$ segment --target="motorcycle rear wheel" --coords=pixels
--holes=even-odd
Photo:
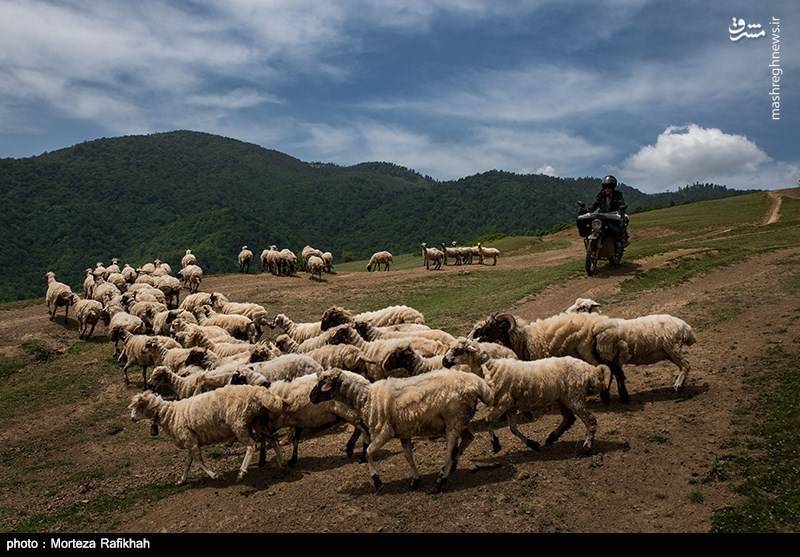
[[[598,244],[597,240],[592,240],[587,244],[585,264],[585,268],[587,276],[591,276],[595,275],[597,271],[598,253]]]

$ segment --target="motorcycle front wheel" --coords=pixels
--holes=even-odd
[[[585,269],[588,276],[593,276],[597,272],[598,252],[599,248],[597,239],[589,241],[586,247],[586,252]]]

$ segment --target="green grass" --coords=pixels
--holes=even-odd
[[[752,369],[746,380],[748,388],[761,394],[752,404],[740,411],[740,418],[750,425],[748,433],[764,439],[763,447],[754,451],[743,451],[727,459],[725,473],[739,482],[735,490],[745,498],[741,502],[718,511],[713,518],[713,530],[721,532],[800,532],[800,436],[796,435],[800,427],[800,373],[796,365],[800,352],[789,352],[777,348],[763,352],[759,367]]]
[[[705,499],[703,494],[697,491],[693,491],[688,494],[689,501],[695,504],[699,504],[703,503]]]

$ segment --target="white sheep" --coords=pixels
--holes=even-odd
[[[184,255],[181,260],[181,267],[182,269],[190,265],[197,265],[197,258],[193,255],[191,249],[187,249]]]
[[[646,365],[669,359],[679,368],[673,385],[676,391],[682,388],[690,368],[688,361],[682,355],[683,346],[692,346],[696,340],[692,328],[685,321],[669,315],[651,315],[634,319],[614,319],[595,313],[564,313],[530,323],[520,318],[507,313],[500,313],[480,322],[470,332],[470,338],[500,343],[512,349],[521,360],[531,360],[554,356],[574,356],[590,363],[608,365],[617,384],[620,401],[626,404],[629,400],[623,369],[624,364]]]
[[[264,344],[258,343],[254,344],[238,342],[232,343],[212,340],[201,327],[197,327],[192,330],[187,332],[177,333],[176,338],[184,347],[189,348],[197,346],[207,349],[224,358],[246,354],[248,362],[264,361],[280,355],[280,351],[271,344]]]
[[[324,272],[331,273],[333,269],[333,256],[331,252],[324,252],[321,257],[323,261],[324,267]]]
[[[163,293],[166,299],[165,301],[172,307],[177,307],[180,300],[181,281],[177,278],[169,275],[164,275],[155,279],[155,287]]]
[[[103,263],[101,262],[97,262],[94,270],[93,271],[95,278],[100,278],[105,279],[106,273],[106,271]]]
[[[140,268],[136,269],[137,273],[142,274],[148,275],[152,275],[156,269],[156,265],[152,262],[148,262],[143,265]]]
[[[196,347],[189,348],[173,347],[166,347],[158,337],[154,337],[146,340],[143,351],[149,354],[154,366],[165,366],[177,373],[189,366],[197,366],[203,369],[209,369],[213,367],[217,364],[219,357],[211,351],[204,348]]]
[[[248,273],[250,263],[253,257],[253,252],[246,246],[242,246],[241,250],[238,255],[237,259],[239,266],[239,273]]]
[[[411,489],[418,488],[420,480],[413,456],[412,437],[445,437],[447,441],[444,466],[434,488],[438,491],[444,487],[450,474],[456,469],[458,460],[474,437],[468,426],[476,410],[478,401],[491,406],[493,399],[492,391],[484,380],[475,375],[453,370],[441,370],[409,378],[391,378],[371,383],[366,378],[354,373],[334,368],[317,373],[317,384],[308,396],[315,405],[330,400],[336,400],[350,407],[358,414],[360,422],[369,435],[370,443],[366,451],[369,472],[375,489],[379,490],[382,484],[374,459],[375,453],[391,439],[399,437],[412,473]]]
[[[280,274],[280,261],[281,257],[276,245],[270,245],[267,249],[263,250],[260,256],[262,272],[269,272],[274,275]]]
[[[94,287],[96,283],[93,272],[91,268],[86,268],[86,276],[83,283],[83,291],[86,298],[92,299],[92,295]]]
[[[360,349],[368,360],[375,362],[383,362],[386,356],[390,351],[399,346],[409,346],[425,357],[430,357],[446,353],[449,347],[441,342],[423,338],[410,337],[372,341],[365,341],[352,327],[345,325],[336,330],[329,340],[328,344],[350,344]]]
[[[258,304],[252,303],[229,302],[223,296],[222,299],[218,293],[212,293],[209,299],[211,307],[222,314],[229,314],[242,315],[252,320],[256,326],[259,337],[263,331],[264,325],[269,325],[268,314],[266,308]]]
[[[44,277],[47,282],[48,286],[46,294],[46,303],[48,307],[49,316],[51,321],[54,321],[56,312],[59,307],[65,307],[65,324],[67,320],[70,306],[77,300],[77,296],[72,291],[69,285],[57,281],[54,273],[52,271],[45,273]]]
[[[364,375],[368,374],[368,364],[379,365],[381,362],[374,362],[367,359],[361,351],[353,345],[346,344],[326,345],[311,351],[304,353],[320,363],[325,369],[334,368],[334,367],[351,371]]]
[[[356,330],[364,339],[369,341],[385,339],[414,337],[425,338],[438,341],[444,344],[449,345],[455,341],[455,337],[444,331],[437,329],[407,330],[389,331],[374,326],[368,322],[364,321],[356,321],[353,325]]]
[[[203,277],[203,269],[193,263],[182,268],[179,272],[181,276],[184,286],[188,288],[191,293],[196,293],[198,290]]]
[[[273,329],[277,328],[299,343],[318,336],[322,333],[321,322],[294,323],[287,315],[281,313],[275,316],[270,326]]]
[[[242,366],[238,366],[237,371],[243,372],[247,371],[251,371],[259,374],[271,382],[282,380],[291,380],[306,375],[319,373],[323,369],[322,365],[312,358],[304,354],[284,354],[268,361],[253,363]]]
[[[492,263],[493,267],[497,263],[497,259],[500,255],[500,250],[493,248],[487,248],[482,246],[481,243],[477,243],[477,247],[479,252],[480,262],[482,264],[484,263],[484,259],[491,258],[493,262]]]
[[[169,333],[178,338],[187,337],[197,330],[201,330],[208,338],[215,342],[234,343],[244,344],[246,342],[235,338],[230,335],[227,330],[215,325],[209,326],[202,326],[176,318],[173,322]]]
[[[136,269],[137,275],[135,281],[134,279],[134,284],[144,284],[155,287],[155,281],[156,277],[155,277],[150,274],[140,272],[140,269]]]
[[[309,352],[325,345],[330,344],[330,340],[333,336],[341,327],[338,327],[327,331],[315,337],[310,338],[300,343],[297,342],[286,334],[279,335],[275,340],[276,345],[283,353],[302,353]]]
[[[254,343],[258,339],[259,335],[258,329],[252,319],[243,315],[233,314],[224,314],[215,312],[210,306],[205,306],[202,310],[198,311],[197,316],[198,323],[203,326],[217,326],[227,331],[230,336],[242,340],[247,340]]]
[[[128,283],[122,273],[111,273],[107,276],[106,280],[110,283],[117,287],[120,292],[124,292],[127,288]]]
[[[539,443],[525,436],[517,427],[517,413],[544,409],[556,403],[562,415],[562,422],[548,436],[544,444],[551,445],[574,424],[576,415],[587,428],[582,450],[591,451],[598,421],[586,406],[587,391],[600,390],[602,400],[608,400],[608,392],[605,383],[606,376],[610,376],[610,369],[604,365],[595,366],[574,357],[551,357],[529,361],[513,359],[494,359],[481,350],[477,342],[461,337],[443,358],[443,366],[468,365],[470,370],[484,378],[494,394],[494,400],[487,418],[493,449],[496,454],[502,447],[494,430],[496,421],[505,415],[511,432],[531,449],[539,450]]]
[[[177,447],[188,450],[188,457],[178,484],[186,483],[191,462],[196,459],[204,472],[213,480],[219,476],[204,464],[201,449],[202,445],[237,440],[246,445],[247,449],[238,476],[239,481],[245,475],[259,440],[270,438],[281,461],[280,450],[271,435],[271,422],[279,417],[283,408],[283,401],[263,387],[244,385],[230,385],[223,388],[178,401],[165,401],[158,395],[148,392],[134,396],[130,405],[132,420],[152,419],[172,437]]]
[[[444,253],[436,248],[428,248],[426,243],[421,244],[423,259],[423,263],[426,269],[430,271],[430,263],[434,262],[434,270],[440,270],[444,259]]]
[[[125,279],[128,284],[133,284],[137,278],[137,274],[134,268],[130,266],[130,265],[126,263],[121,271],[121,273]]]
[[[140,318],[146,325],[152,327],[153,320],[156,314],[167,310],[167,306],[158,302],[146,301],[138,301],[129,306],[128,311],[130,314]]]
[[[118,356],[119,352],[118,344],[124,337],[127,332],[133,335],[145,334],[146,329],[146,325],[141,319],[126,312],[120,304],[115,303],[111,303],[104,308],[104,314],[110,317],[107,327],[107,333],[109,337],[114,343],[114,357]]]
[[[315,255],[311,255],[308,259],[306,263],[307,270],[310,274],[309,278],[313,279],[316,275],[317,280],[322,280],[322,274],[325,269],[325,264],[323,259]]]
[[[208,371],[204,370],[184,376],[177,374],[167,366],[162,365],[155,367],[150,377],[150,383],[155,386],[168,386],[175,394],[178,399],[183,399],[227,385],[230,381],[233,371]],[[215,384],[214,388],[210,388],[212,384]]]
[[[121,273],[119,265],[119,258],[112,258],[112,264],[105,268],[105,279],[109,281],[109,276],[116,273]]]
[[[393,255],[387,251],[381,251],[373,254],[371,257],[367,266],[367,271],[371,273],[374,269],[381,270],[381,265],[385,265],[384,271],[390,271],[390,266],[393,262]]]
[[[325,311],[321,320],[321,330],[325,331],[333,327],[359,321],[367,322],[376,327],[382,327],[400,324],[425,324],[424,315],[416,309],[403,305],[396,305],[373,311],[365,312],[353,315],[350,311],[338,306],[332,306]]]
[[[297,258],[295,254],[291,250],[284,248],[279,252],[278,269],[279,274],[290,276],[294,275],[295,273]]]
[[[196,319],[193,314],[187,311],[179,309],[174,309],[156,313],[152,320],[151,326],[154,334],[157,335],[169,335],[172,323],[177,319],[182,319],[191,323],[197,323]]]
[[[301,251],[301,256],[306,263],[311,256],[318,256],[321,260],[324,253],[319,250],[308,245],[306,245]]]
[[[77,320],[79,324],[79,339],[87,339],[91,337],[98,322],[103,320],[107,328],[110,322],[110,318],[108,314],[103,311],[103,306],[99,301],[88,299],[81,299],[76,296],[77,300],[74,303],[74,309]]]
[[[218,292],[209,293],[205,292],[198,292],[187,295],[181,303],[180,302],[179,308],[190,312],[196,315],[198,310],[203,306],[211,305],[211,295],[215,296],[216,304],[222,304],[227,303],[228,299],[222,294]]]
[[[575,303],[565,310],[563,311],[566,313],[600,313],[600,304],[591,299],[585,298],[576,298]]]
[[[108,282],[101,278],[95,278],[96,283],[92,290],[92,299],[99,301],[103,304],[107,304],[114,298],[122,294],[119,288],[112,283]]]
[[[143,381],[143,387],[146,391],[148,387],[147,378],[147,368],[155,365],[156,359],[151,351],[144,349],[149,340],[154,339],[161,345],[170,348],[180,348],[178,342],[171,338],[162,336],[150,336],[142,334],[131,334],[126,331],[122,333],[121,338],[125,344],[118,360],[126,359],[126,361],[123,367],[124,380],[126,385],[130,384],[128,373],[128,368],[134,365],[138,365],[142,367]]]

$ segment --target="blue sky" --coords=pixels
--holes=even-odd
[[[699,179],[740,187],[788,187],[800,180],[800,155],[797,145],[800,99],[795,79],[800,71],[800,3],[792,0],[764,2],[664,2],[652,0],[576,1],[490,1],[472,0],[280,1],[224,0],[189,2],[64,0],[57,2],[0,0],[0,157],[30,156],[97,137],[186,129],[212,132],[274,148],[302,159],[350,164],[370,160],[392,161],[445,180],[495,168],[567,176],[613,174],[644,191],[659,191]],[[781,121],[771,120],[770,95],[771,16],[781,18]],[[764,25],[768,36],[731,42],[728,29],[733,16]]]

